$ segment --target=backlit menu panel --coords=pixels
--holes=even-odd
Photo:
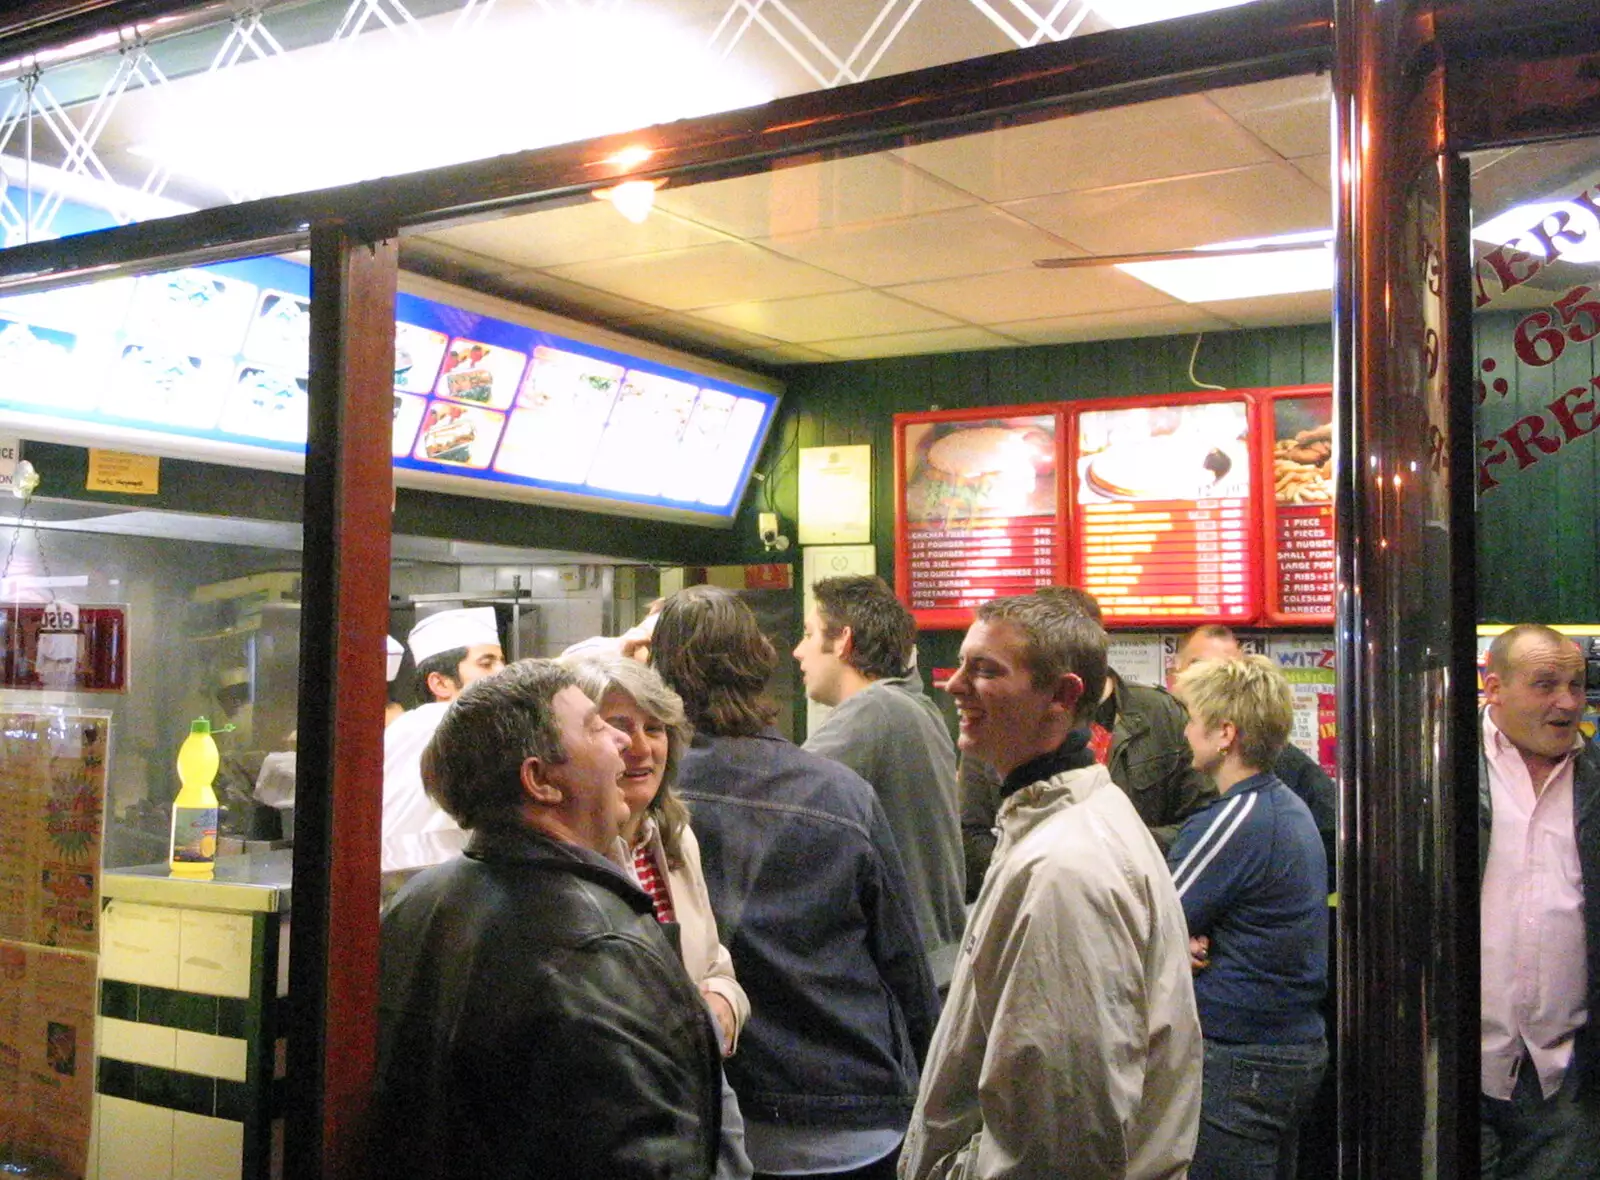
[[[1335,576],[1332,445],[1332,399],[1328,393],[1273,398],[1267,410],[1273,441],[1271,476],[1274,490],[1268,515],[1268,617],[1271,622],[1331,622],[1334,614]]]
[[[1250,433],[1251,403],[1241,397],[1223,399],[1175,399],[1078,413],[1074,422],[1077,508],[1074,542],[1079,584],[1097,597],[1108,623],[1248,622],[1258,611]]]
[[[1058,484],[1059,418],[1055,413],[993,416],[937,414],[896,417],[900,539],[897,551],[900,590],[921,626],[964,626],[974,606],[991,598],[1025,593],[1058,580],[1062,572]]]

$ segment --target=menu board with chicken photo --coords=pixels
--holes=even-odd
[[[1270,472],[1263,470],[1263,482],[1270,477],[1274,491],[1267,512],[1264,537],[1267,553],[1267,619],[1273,623],[1331,623],[1334,615],[1335,579],[1335,545],[1333,493],[1332,397],[1328,387],[1274,392],[1265,408],[1263,424],[1273,440]]]
[[[975,606],[988,599],[1022,593],[1058,581],[1063,576],[1058,469],[1061,417],[1053,411],[1024,413],[1012,409],[897,415],[895,421],[897,491],[897,584],[921,627],[964,627]]]
[[[1246,396],[1201,394],[1109,403],[1108,408],[1077,411],[1073,446],[1077,508],[1074,537],[1080,584],[1098,598],[1108,623],[1152,624],[1250,621],[1258,612],[1250,434],[1253,404]]]

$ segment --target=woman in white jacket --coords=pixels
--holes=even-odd
[[[580,688],[597,703],[602,719],[628,736],[621,787],[631,815],[622,832],[625,865],[653,901],[658,920],[678,925],[680,950],[688,975],[698,986],[716,1020],[724,1056],[732,1056],[749,1013],[749,1000],[735,976],[730,953],[721,945],[687,808],[672,789],[679,763],[691,735],[681,699],[651,667],[615,654],[585,654],[562,659],[572,670]],[[749,1178],[752,1169],[743,1149],[743,1125],[736,1098],[723,1079],[723,1142],[717,1170],[718,1180]]]

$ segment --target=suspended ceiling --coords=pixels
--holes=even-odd
[[[1330,318],[1329,291],[1195,303],[1181,302],[1111,266],[1042,270],[1035,260],[1172,250],[1330,227],[1328,79],[1307,76],[1149,103],[847,159],[801,164],[765,174],[661,191],[648,218],[636,226],[601,201],[420,234],[406,243],[409,261],[456,278],[485,277],[500,291],[630,330],[779,365],[1315,322]]]

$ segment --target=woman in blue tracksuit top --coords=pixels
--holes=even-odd
[[[1175,690],[1191,714],[1185,733],[1197,768],[1214,778],[1220,797],[1186,820],[1167,856],[1190,931],[1196,998],[1205,1045],[1200,1130],[1190,1175],[1195,1180],[1271,1177],[1293,1180],[1298,1128],[1316,1094],[1328,1057],[1320,1006],[1327,975],[1326,854],[1306,804],[1269,772],[1293,724],[1291,691],[1281,672],[1263,656],[1197,663],[1179,676]]]

